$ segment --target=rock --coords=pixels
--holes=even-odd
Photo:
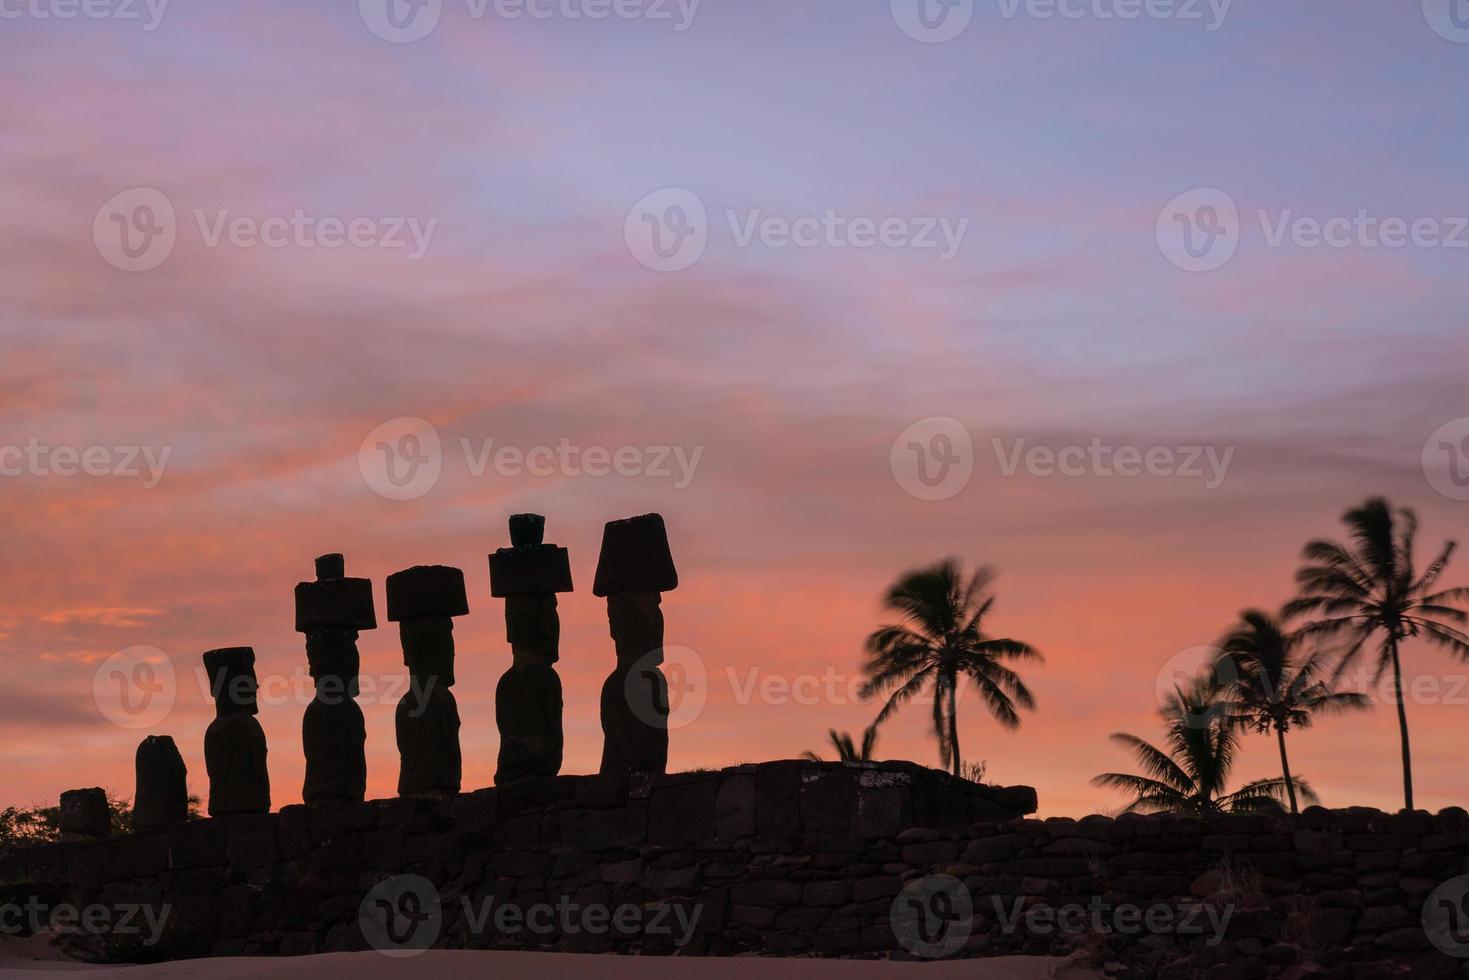
[[[98,788],[89,788],[62,792],[60,799],[59,831],[63,841],[105,840],[111,836],[111,811],[105,790]]]

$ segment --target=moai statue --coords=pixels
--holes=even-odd
[[[366,793],[365,724],[363,713],[354,699],[358,695],[360,659],[357,642],[360,631],[377,628],[371,585],[368,579],[346,578],[343,555],[335,554],[316,558],[316,581],[299,583],[295,588],[296,630],[305,634],[310,673],[315,687],[314,697],[304,713],[302,734],[306,763],[303,798],[308,804],[332,800],[363,802]]]
[[[216,704],[216,718],[207,729],[205,737],[205,757],[210,786],[209,813],[213,817],[270,812],[271,807],[266,737],[255,716],[258,712],[254,650],[248,647],[220,649],[204,653],[203,660]]]
[[[173,739],[167,736],[148,736],[139,746],[135,757],[136,783],[133,817],[134,831],[139,834],[161,833],[187,821],[189,806],[187,784],[187,770],[183,759]]]
[[[513,664],[497,684],[495,704],[496,718],[501,738],[495,784],[502,785],[559,774],[563,758],[563,688],[553,665],[559,660],[560,625],[557,594],[573,590],[567,549],[544,543],[544,516],[515,514],[509,519],[512,546],[489,555],[492,597],[505,598],[507,639],[511,646]]]
[[[111,810],[105,791],[99,788],[90,788],[62,792],[60,799],[59,832],[61,841],[84,841],[105,839],[111,836]]]
[[[401,760],[399,795],[406,796],[443,797],[456,795],[461,787],[462,761],[459,740],[460,720],[456,701],[450,689],[454,682],[453,618],[468,614],[467,596],[463,572],[456,568],[441,566],[418,566],[387,577],[388,620],[399,623],[404,659],[410,675],[410,688],[396,708],[396,736]]]
[[[652,514],[606,524],[593,592],[607,599],[609,623],[618,663],[601,690],[601,712],[605,746],[600,771],[605,774],[641,771],[666,772],[668,751],[668,685],[659,665],[663,662],[664,620],[661,608],[661,593],[676,590],[678,581],[662,516]]]

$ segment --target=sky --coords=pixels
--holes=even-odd
[[[394,794],[393,710],[405,669],[382,589],[387,574],[420,563],[463,568],[472,612],[455,624],[466,788],[491,785],[495,763],[494,685],[511,660],[485,562],[519,511],[548,515],[548,539],[569,548],[577,592],[561,598],[567,773],[594,772],[601,754],[597,694],[614,661],[604,603],[590,592],[604,522],[653,510],[665,515],[682,584],[663,599],[677,697],[670,766],[683,771],[827,751],[828,728],[860,732],[878,708],[858,698],[865,635],[885,620],[881,595],[897,574],[950,555],[1000,570],[989,632],[1034,644],[1047,660],[1023,669],[1039,707],[1008,733],[970,696],[960,702],[961,744],[994,782],[1035,784],[1044,815],[1113,812],[1125,801],[1088,781],[1132,763],[1106,736],[1121,729],[1157,739],[1159,690],[1194,666],[1243,608],[1281,605],[1308,538],[1339,535],[1341,512],[1376,493],[1419,511],[1422,555],[1469,531],[1468,129],[1469,13],[1444,2],[1024,0],[683,0],[366,0],[0,1],[0,664],[1,805],[54,802],[63,789],[97,785],[131,796],[137,741],[172,734],[204,795],[203,732],[214,713],[197,674],[204,650],[247,644],[256,649],[276,805],[300,801],[300,720],[310,693],[291,590],[328,551],[374,582],[382,628],[361,636],[370,796]],[[1382,705],[1291,736],[1292,764],[1330,806],[1400,804],[1394,711]],[[1463,804],[1469,666],[1416,643],[1406,650],[1419,806]],[[924,706],[910,706],[883,727],[878,755],[938,764]],[[1248,736],[1236,781],[1278,773],[1272,740]],[[118,678],[148,686],[125,706]],[[1445,579],[1469,585],[1469,555]]]

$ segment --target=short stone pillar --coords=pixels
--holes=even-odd
[[[418,566],[387,577],[388,620],[399,623],[404,660],[410,675],[410,689],[396,707],[396,736],[400,760],[399,795],[441,798],[458,794],[462,779],[462,761],[459,739],[460,720],[456,701],[450,689],[454,683],[454,661],[453,618],[468,614],[467,594],[462,570],[445,566]]]
[[[187,770],[183,759],[173,739],[167,736],[148,736],[138,747],[135,758],[136,782],[133,809],[133,829],[138,834],[154,834],[163,832],[187,821],[189,805],[187,785]]]
[[[105,790],[98,788],[89,788],[62,792],[60,799],[59,833],[62,841],[87,841],[108,839],[111,835],[112,825],[111,810]]]
[[[606,524],[593,592],[607,599],[609,624],[618,663],[602,688],[600,705],[604,739],[601,773],[665,772],[667,767],[669,702],[667,681],[659,667],[663,662],[664,620],[661,608],[661,593],[676,590],[678,581],[662,516],[652,514]]]
[[[209,813],[214,817],[270,812],[271,804],[265,735],[255,716],[258,712],[254,650],[248,647],[218,649],[205,653],[203,659],[216,706],[216,718],[207,729],[205,737],[205,757],[210,786]]]
[[[500,743],[495,785],[507,785],[529,779],[559,775],[564,749],[562,685],[553,665],[559,660],[560,625],[557,594],[573,590],[567,549],[544,543],[544,516],[518,514],[510,518],[511,548],[500,549],[489,557],[492,597],[505,598],[507,640],[511,646],[513,664],[497,684],[495,706]]]
[[[360,631],[377,628],[371,584],[367,579],[345,577],[344,556],[335,553],[316,559],[316,581],[299,583],[295,588],[296,630],[305,634],[309,668],[316,692],[303,717],[302,738],[306,764],[302,799],[309,804],[334,800],[361,802],[366,796],[365,719],[355,700],[359,689],[360,656],[357,645]]]

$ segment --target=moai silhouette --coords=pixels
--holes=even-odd
[[[139,834],[153,834],[165,831],[188,820],[187,769],[174,740],[167,736],[149,736],[140,743],[135,758],[136,782],[133,816],[134,831]]]
[[[111,810],[105,790],[98,788],[90,788],[62,792],[60,800],[58,829],[61,841],[84,841],[105,839],[111,836]]]
[[[359,687],[360,656],[357,645],[359,631],[377,628],[371,585],[368,579],[346,578],[344,556],[335,553],[315,559],[316,581],[299,583],[295,588],[296,630],[305,634],[310,674],[316,691],[303,716],[302,736],[306,762],[303,799],[308,804],[331,800],[364,801],[366,792],[365,723],[362,711],[355,701]]]
[[[618,663],[602,688],[600,704],[605,743],[600,772],[607,774],[639,771],[666,772],[668,752],[668,683],[659,667],[663,662],[664,620],[661,608],[661,593],[676,590],[678,581],[662,516],[651,514],[606,524],[593,592],[607,599],[609,624]]]
[[[496,685],[495,711],[501,739],[495,783],[501,785],[559,774],[563,759],[563,699],[561,682],[553,666],[559,659],[560,626],[557,593],[569,593],[573,589],[567,549],[544,543],[544,516],[515,514],[509,521],[512,546],[489,555],[492,597],[505,598],[507,640],[511,645],[513,664]]]
[[[271,807],[266,738],[255,716],[258,712],[254,650],[248,647],[218,649],[204,654],[203,660],[216,704],[216,718],[207,729],[205,737],[205,756],[210,785],[209,812],[211,816],[268,813]]]
[[[462,570],[445,566],[418,566],[387,577],[388,620],[399,623],[404,659],[410,675],[410,688],[396,708],[396,736],[401,759],[399,794],[403,796],[444,797],[458,794],[462,778],[462,761],[459,740],[460,720],[456,701],[450,689],[454,683],[454,661],[453,618],[468,614],[467,595]]]

